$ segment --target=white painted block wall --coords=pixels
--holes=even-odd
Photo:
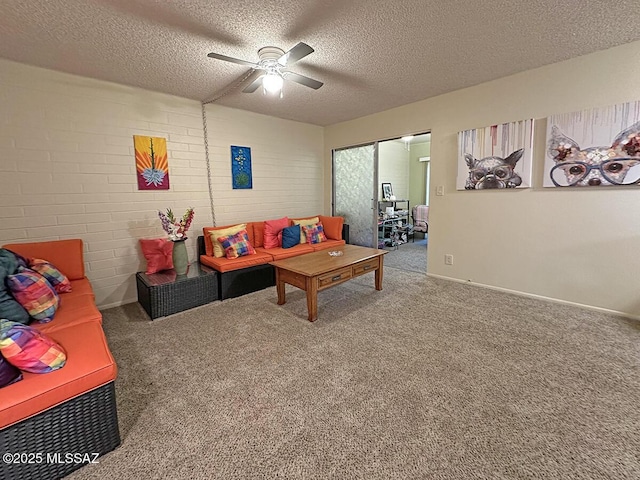
[[[379,149],[378,153],[379,163],[379,184],[378,189],[380,197],[382,200],[381,183],[391,183],[393,192],[397,199],[401,199],[405,200],[409,199],[409,161],[410,153],[404,142],[394,140],[379,143]]]
[[[241,222],[280,218],[284,216],[299,217],[322,214],[324,197],[323,192],[324,169],[323,164],[324,129],[318,126],[281,119],[216,105],[207,105],[207,121],[214,197],[217,225],[223,225]],[[232,189],[230,145],[251,147],[253,179],[253,189]]]
[[[0,60],[0,244],[72,238],[84,239],[87,276],[94,286],[98,307],[105,308],[136,301],[135,273],[146,268],[137,239],[164,237],[156,212],[170,207],[179,215],[192,205],[196,213],[187,244],[192,262],[196,260],[196,236],[212,222],[204,148],[204,137],[200,102]],[[212,177],[218,224],[320,212],[323,204],[322,128],[215,106],[209,125],[209,142],[214,161]],[[149,135],[167,138],[170,181],[170,191],[138,191],[136,182],[133,135]],[[231,190],[230,144],[251,145],[254,158],[254,190]]]

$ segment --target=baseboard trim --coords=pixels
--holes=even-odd
[[[628,313],[605,308],[568,301],[551,297],[524,292],[470,281],[466,281],[459,279],[442,275],[434,274],[427,272],[427,276],[444,280],[460,283],[469,284],[480,287],[503,292],[525,297],[538,299],[560,304],[569,305],[586,309],[603,313],[616,315],[631,319],[640,321],[640,315],[635,315]]]
[[[130,299],[125,299],[121,301],[117,302],[113,302],[108,304],[102,304],[97,306],[97,307],[100,311],[105,310],[111,308],[117,307],[132,303],[136,303],[138,298],[134,297]]]
[[[459,283],[472,284],[472,285],[525,297],[538,299],[556,303],[574,306],[604,313],[616,315],[635,320],[640,321],[640,315],[634,315],[624,312],[563,300],[551,297],[524,292],[470,281],[466,281],[455,278],[442,275],[434,274],[426,272],[426,276]],[[99,310],[103,310],[137,302],[137,297],[130,299],[126,299],[120,302],[116,302],[98,306]]]

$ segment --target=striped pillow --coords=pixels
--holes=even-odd
[[[31,270],[20,267],[18,273],[12,275],[8,275],[6,281],[10,291],[18,302],[22,305],[32,318],[36,319],[41,323],[46,323],[52,320],[59,305],[59,297],[56,291],[46,279],[38,273]]]
[[[247,230],[242,230],[235,234],[219,237],[218,240],[224,248],[226,258],[232,259],[247,255],[256,254],[255,250],[249,241]]]
[[[66,362],[66,353],[63,348],[51,339],[32,327],[0,318],[0,354],[11,364],[21,370],[32,373],[47,373],[63,367]]]

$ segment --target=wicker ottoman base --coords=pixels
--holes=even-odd
[[[12,458],[6,457],[0,464],[0,480],[28,480],[59,479],[93,461],[99,461],[95,454],[103,455],[120,445],[114,383],[111,382],[32,417],[0,430],[0,452],[5,455],[12,454]]]
[[[270,287],[275,285],[275,270],[270,264],[264,264],[226,272],[220,274],[220,299],[223,300],[240,296]]]
[[[152,320],[179,312],[215,301],[219,299],[218,272],[205,266],[197,264],[190,264],[188,274],[178,277],[173,270],[149,275],[142,272],[136,274],[138,301]]]

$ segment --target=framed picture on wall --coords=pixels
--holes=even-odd
[[[391,183],[382,183],[382,195],[383,199],[390,199],[393,194],[392,187]]]
[[[546,150],[543,187],[594,187],[640,185],[640,101],[626,103],[549,116],[547,120]]]
[[[232,182],[232,189],[252,189],[252,175],[251,152],[251,147],[235,146],[231,145],[231,160]]]
[[[534,119],[527,119],[518,121],[463,131],[458,133],[458,165],[457,190],[496,189],[526,188],[531,186]]]
[[[133,135],[138,188],[138,190],[170,190],[169,178],[168,161],[166,139],[161,137],[156,137]]]

